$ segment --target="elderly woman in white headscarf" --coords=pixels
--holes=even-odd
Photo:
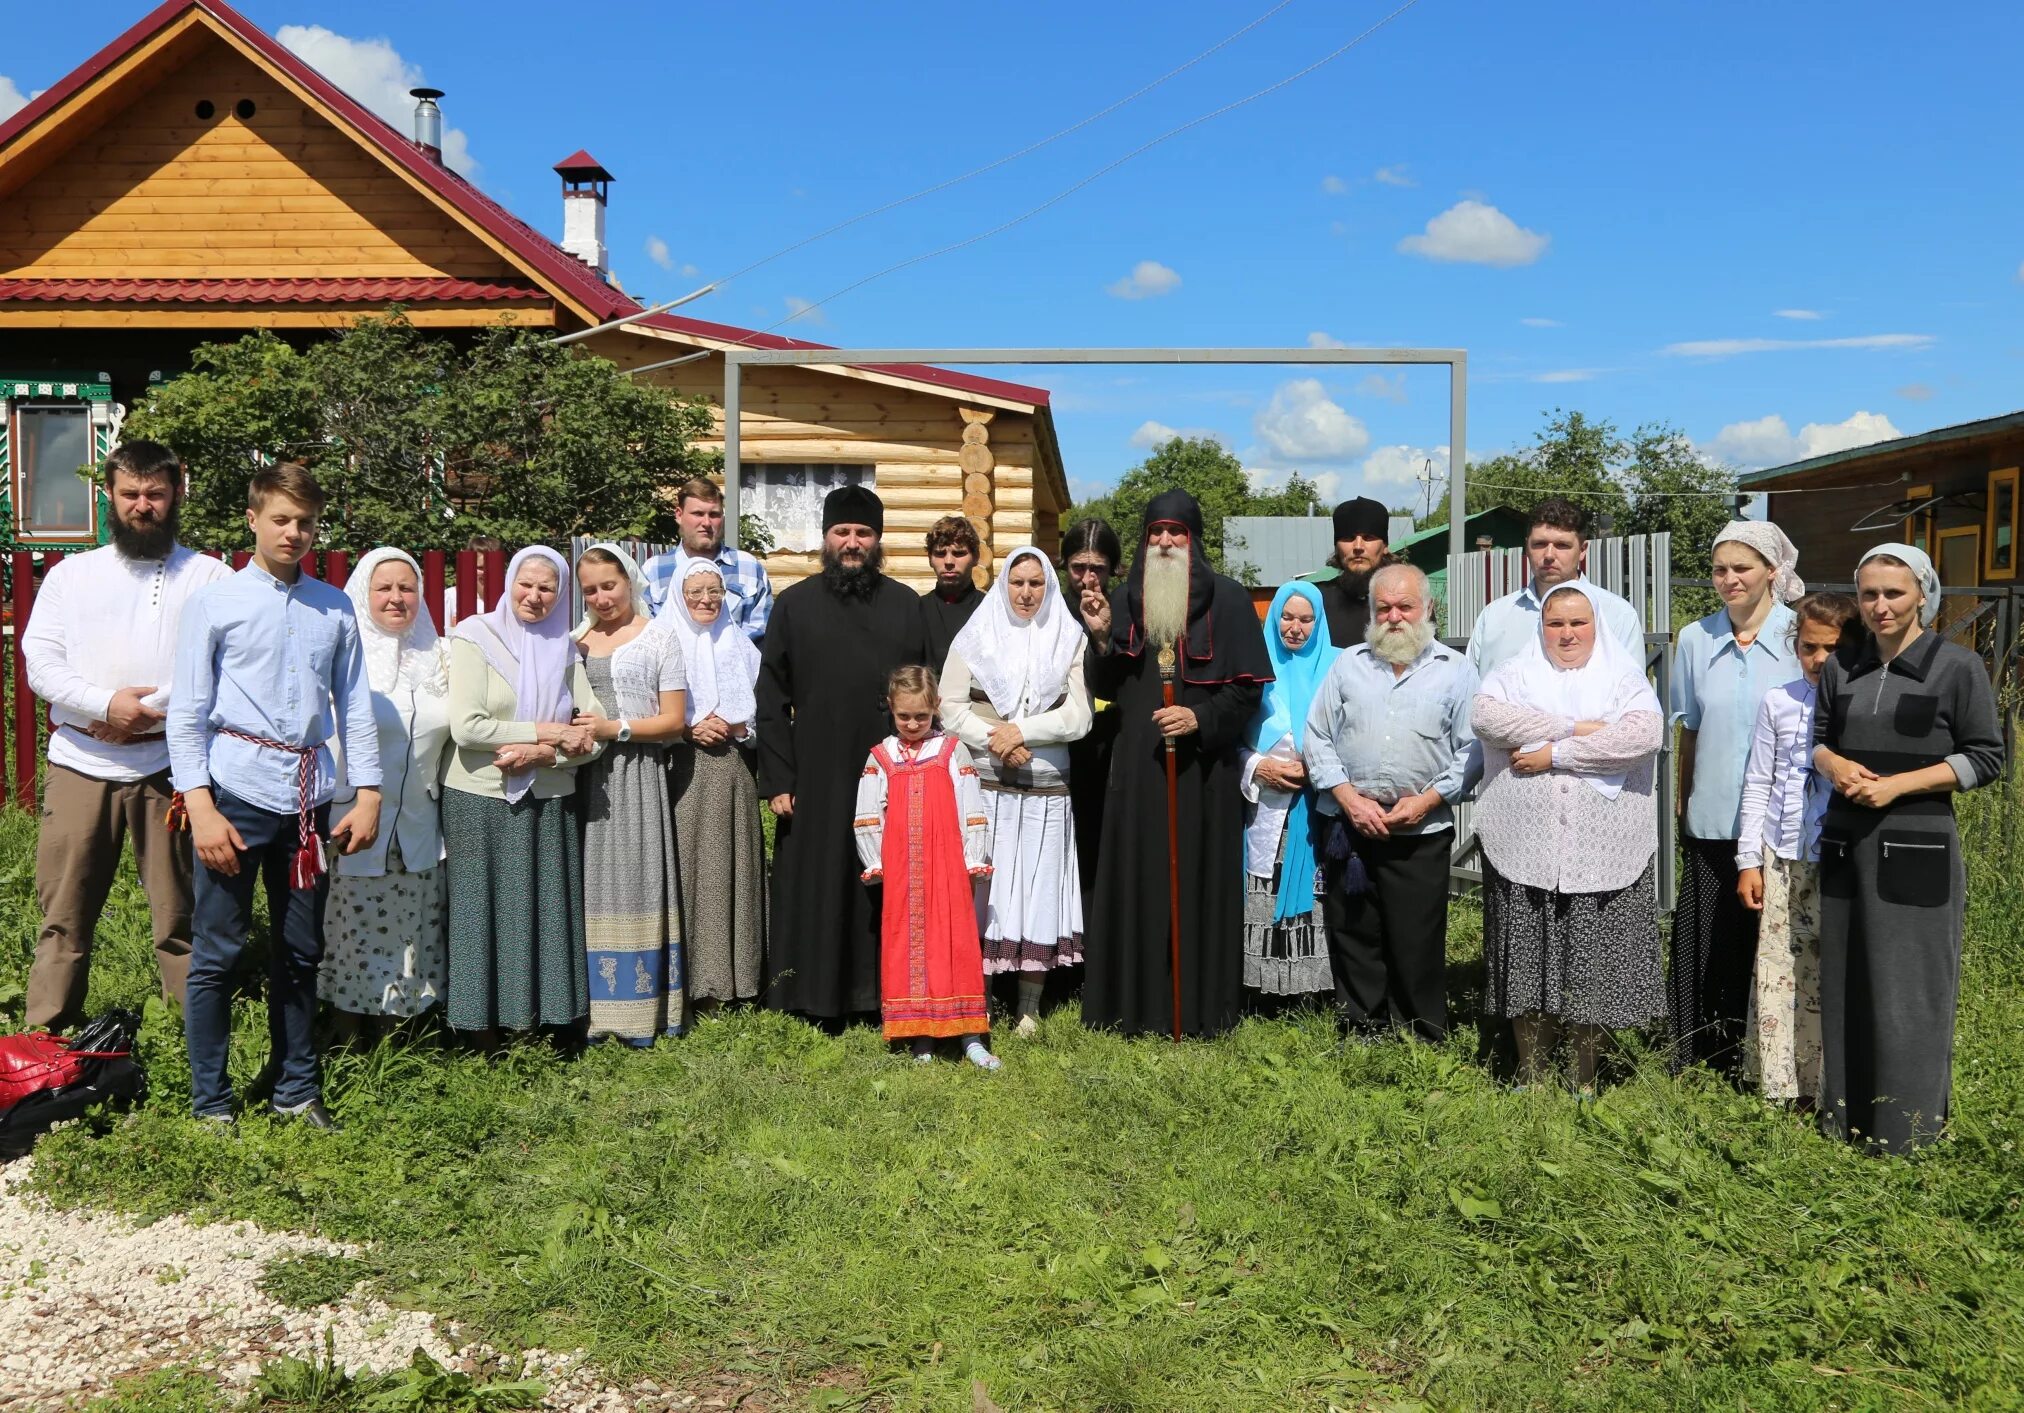
[[[979,920],[986,974],[1012,971],[1019,975],[1017,1036],[1034,1035],[1045,972],[1082,961],[1082,907],[1069,784],[1069,745],[1087,733],[1093,721],[1092,701],[1084,680],[1085,629],[1063,596],[1049,561],[1039,549],[1026,545],[1010,553],[988,595],[952,643],[940,682],[943,722],[975,754],[991,829],[993,874],[979,900]]]
[[[1740,1077],[1761,915],[1744,906],[1737,889],[1743,786],[1758,709],[1767,693],[1803,675],[1793,645],[1797,626],[1790,604],[1806,593],[1796,569],[1797,551],[1781,529],[1765,521],[1733,521],[1715,537],[1712,550],[1713,585],[1725,606],[1681,629],[1675,640],[1672,715],[1680,727],[1681,872],[1672,929],[1672,962],[1668,977],[1668,1003],[1675,1063],[1682,1068],[1700,1061],[1733,1078]]]
[[[585,610],[574,634],[599,711],[576,717],[604,745],[600,758],[584,770],[579,792],[583,822],[584,884],[591,1039],[612,1037],[637,1047],[650,1046],[657,1035],[679,1036],[688,1020],[674,822],[663,746],[686,735],[686,673],[682,650],[670,622],[653,619],[646,578],[628,553],[613,543],[601,542],[584,551],[575,568]]]
[[[456,747],[445,769],[442,814],[450,890],[447,1019],[454,1028],[490,1049],[500,1029],[572,1031],[587,1014],[583,876],[576,770],[600,749],[594,732],[574,718],[600,708],[568,634],[566,560],[546,546],[531,546],[514,555],[507,568],[505,590],[495,609],[459,620],[452,635],[449,668],[450,733]]]
[[[1476,824],[1485,857],[1485,947],[1491,1011],[1513,1023],[1523,1085],[1543,1082],[1564,1030],[1572,1043],[1574,1088],[1592,1094],[1600,1042],[1609,1030],[1642,1025],[1663,1014],[1665,1003],[1654,869],[1658,838],[1654,782],[1665,717],[1642,664],[1625,652],[1613,633],[1597,631],[1597,612],[1583,585],[1569,584],[1550,592],[1542,606],[1540,632],[1519,655],[1490,673],[1473,702],[1472,721],[1486,760]]]
[[[1895,542],[1870,549],[1857,566],[1857,590],[1865,640],[1830,657],[1822,669],[1815,714],[1815,765],[1834,787],[1820,831],[1822,1093],[1818,1110],[1828,1131],[1877,1153],[1902,1151],[1934,1141],[1948,1117],[1967,879],[1950,796],[2000,780],[2006,771],[2002,724],[1985,664],[1976,653],[1933,630],[1941,604],[1941,583],[1926,553]]]
[[[753,744],[760,651],[732,617],[722,571],[713,561],[691,558],[657,622],[673,625],[687,665],[687,742],[670,745],[670,784],[674,797],[690,1005],[751,1000],[758,996],[763,979],[766,915],[765,848],[755,780],[747,758]]]
[[[352,1039],[370,1027],[377,1035],[439,1003],[446,983],[445,922],[446,879],[437,799],[443,754],[450,742],[446,651],[423,597],[418,562],[400,549],[378,548],[363,556],[347,580],[346,591],[355,606],[378,735],[383,804],[382,827],[372,847],[338,858],[328,900],[324,953],[318,976],[319,996],[334,1007],[338,1038]],[[335,808],[345,808],[356,791],[343,776],[341,760]]]

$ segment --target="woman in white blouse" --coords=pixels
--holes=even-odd
[[[1046,971],[1082,962],[1083,918],[1069,780],[1069,745],[1087,733],[1094,717],[1082,666],[1086,632],[1062,595],[1050,563],[1038,549],[1025,545],[1011,552],[987,597],[952,643],[940,681],[943,727],[961,739],[977,760],[995,872],[979,901],[979,925],[986,974],[1013,971],[1019,975],[1017,1036],[1033,1036]]]
[[[346,582],[346,591],[354,603],[372,698],[382,770],[383,824],[373,846],[337,859],[328,899],[325,952],[318,976],[319,995],[334,1007],[338,1039],[352,1039],[369,1029],[380,1035],[438,1003],[445,987],[447,961],[445,942],[446,880],[438,799],[443,754],[449,742],[447,656],[420,590],[420,565],[402,550],[382,547],[365,554]],[[341,775],[333,808],[346,808],[356,791]]]
[[[1521,655],[1496,669],[1482,685],[1471,715],[1486,761],[1476,825],[1485,857],[1485,952],[1489,975],[1489,1008],[1513,1022],[1523,1086],[1545,1081],[1564,1028],[1573,1047],[1572,1085],[1584,1096],[1593,1094],[1600,1041],[1608,1030],[1645,1024],[1666,1012],[1654,874],[1658,833],[1653,785],[1665,717],[1643,670],[1608,634],[1597,635],[1594,605],[1572,584],[1552,592],[1542,607],[1540,634]]]

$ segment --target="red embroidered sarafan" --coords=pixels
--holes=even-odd
[[[964,824],[946,751],[923,760],[912,754],[896,761],[881,744],[871,755],[888,780],[881,850],[882,897],[882,1028],[887,1039],[938,1038],[988,1033],[989,1025],[972,881],[964,851]]]

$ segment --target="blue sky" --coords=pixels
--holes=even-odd
[[[1304,79],[1156,147],[1009,232],[842,295],[783,331],[856,345],[1457,345],[1471,353],[1470,446],[1478,456],[1525,442],[1555,406],[1631,423],[1668,419],[1706,450],[1751,467],[2024,407],[2024,207],[2007,157],[2024,122],[2024,91],[1986,61],[2024,52],[2024,6],[1780,5],[1706,0],[1516,6],[1488,0],[1423,0],[1356,48]],[[621,0],[590,9],[531,3],[243,0],[250,19],[316,51],[332,77],[385,106],[419,75],[438,88],[479,183],[545,231],[560,233],[553,161],[583,145],[615,172],[609,234],[614,270],[635,295],[666,299],[747,264],[827,225],[1004,155],[1102,109],[1267,12],[1274,3],[1097,3],[676,6]],[[1111,483],[1162,429],[1213,431],[1269,480],[1298,468],[1337,493],[1417,500],[1413,474],[1446,454],[1445,373],[1414,370],[1000,370],[1053,388],[1064,454],[1079,491]],[[975,234],[1033,207],[1156,135],[1289,75],[1357,35],[1397,0],[1292,0],[1238,40],[1137,101],[1027,158],[764,265],[684,312],[762,328],[884,266]],[[50,84],[143,11],[138,4],[84,12],[35,5],[8,16],[0,108]]]

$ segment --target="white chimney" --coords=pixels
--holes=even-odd
[[[553,167],[562,178],[563,218],[562,249],[603,275],[608,273],[608,253],[605,238],[605,225],[609,183],[613,180],[612,175],[584,150],[579,150]]]
[[[443,91],[431,88],[410,89],[410,96],[417,100],[414,116],[414,141],[433,159],[440,162],[442,139],[442,114],[436,100],[443,96]]]

